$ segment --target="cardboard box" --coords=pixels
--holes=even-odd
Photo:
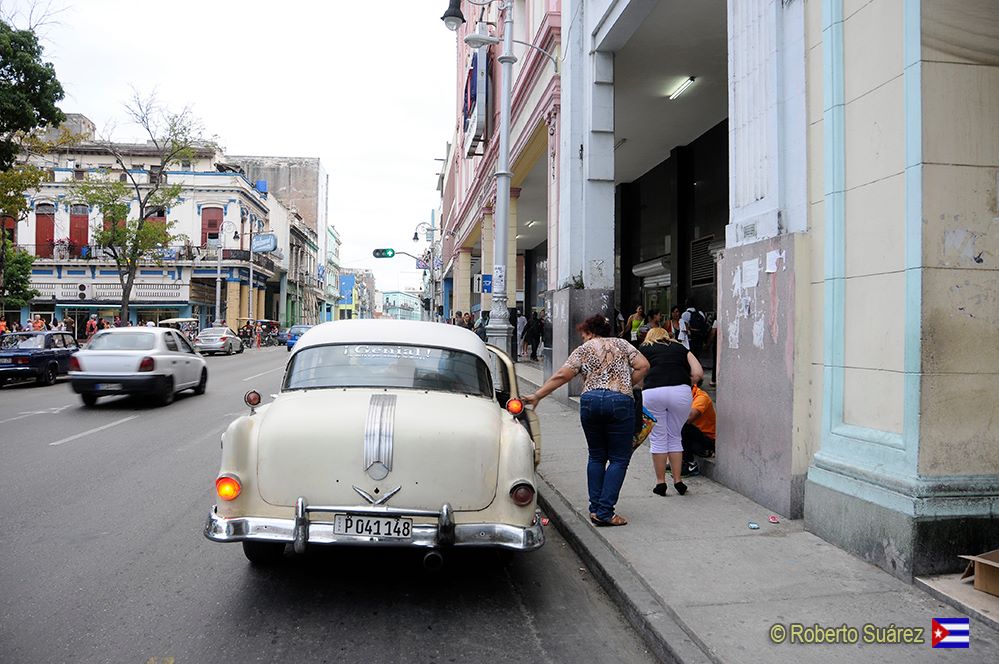
[[[961,578],[965,579],[974,576],[974,589],[994,595],[999,597],[999,548],[976,556],[963,555],[959,557],[969,561],[968,565]]]

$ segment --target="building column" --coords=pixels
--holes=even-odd
[[[510,191],[510,203],[508,213],[508,234],[506,264],[507,277],[506,282],[507,302],[509,307],[515,308],[517,304],[516,296],[518,283],[517,276],[517,241],[516,237],[518,233],[518,205],[521,188],[513,186]],[[516,328],[516,319],[511,317],[511,324]]]
[[[254,314],[256,318],[261,319],[267,318],[265,311],[265,300],[266,288],[257,288],[256,293],[255,312]]]
[[[574,326],[596,312],[613,319],[615,271],[614,97],[614,57],[611,51],[593,50],[582,36],[587,30],[574,30],[565,45],[561,93],[562,126],[559,141],[559,207],[555,265],[549,264],[549,281],[554,273],[556,290],[546,300],[547,325],[545,341],[552,351],[545,355],[545,375],[561,365],[580,342]],[[555,392],[563,400],[579,391],[579,380]],[[584,6],[580,8],[582,25],[591,19]]]
[[[454,267],[453,289],[454,301],[453,310],[463,314],[470,311],[471,303],[471,248],[460,247],[457,251]]]
[[[480,273],[483,275],[492,274],[494,263],[493,257],[494,249],[494,233],[495,227],[493,214],[490,208],[483,215],[480,225],[481,230],[480,235]],[[486,311],[491,309],[492,298],[491,294],[483,293],[480,294],[481,311]]]
[[[240,295],[240,284],[238,279],[226,281],[225,304],[225,318],[228,325],[234,329],[239,326],[237,319],[239,315]]]
[[[245,319],[248,317],[248,291],[248,285],[241,283],[239,287],[239,319]]]
[[[559,104],[555,104],[546,115],[549,137],[546,157],[547,161],[547,248],[548,263],[547,278],[547,290],[555,290],[557,285],[559,246],[559,212],[560,190],[559,148],[560,132]]]
[[[281,325],[288,326],[289,322],[287,316],[288,282],[287,272],[284,272],[280,275],[277,318]]]

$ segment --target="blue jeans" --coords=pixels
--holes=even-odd
[[[603,389],[587,391],[581,396],[580,403],[581,424],[587,441],[589,453],[587,472],[589,499],[589,511],[602,520],[609,520],[615,515],[615,507],[632,454],[632,439],[634,432],[634,400],[620,392]]]

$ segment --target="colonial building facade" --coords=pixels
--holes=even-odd
[[[999,531],[994,515],[999,496],[998,400],[993,395],[999,368],[999,296],[996,174],[999,170],[999,6],[983,0],[737,0],[685,3],[668,0],[563,0],[559,2],[512,2],[516,25],[560,58],[560,74],[542,88],[560,93],[549,106],[558,119],[548,127],[546,215],[522,215],[532,143],[530,118],[546,117],[538,80],[525,75],[525,53],[514,81],[513,144],[514,195],[510,245],[525,256],[517,302],[543,302],[552,326],[545,373],[560,366],[577,343],[574,324],[594,312],[685,306],[688,297],[717,322],[717,352],[701,357],[706,366],[718,361],[718,449],[716,461],[703,465],[714,478],[902,578],[957,569],[957,554],[993,548]],[[488,307],[488,297],[468,295],[469,273],[488,273],[490,192],[497,142],[488,135],[480,157],[466,158],[467,94],[460,108],[441,200],[445,232],[450,234],[451,309]],[[471,21],[459,30],[457,59],[461,91],[478,61],[494,62],[498,46],[473,59],[462,39],[474,27]],[[540,221],[545,262],[530,259],[523,245],[530,221]],[[542,35],[562,17],[573,17],[556,45]],[[464,16],[478,18],[478,11],[465,2]],[[531,19],[542,6],[546,20]]]

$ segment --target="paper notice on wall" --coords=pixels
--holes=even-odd
[[[742,287],[741,267],[737,265],[734,271],[734,275],[732,281],[732,292],[734,297],[737,297]]]
[[[785,250],[773,250],[767,252],[766,263],[766,273],[776,273],[778,270],[778,260],[783,265],[783,269],[786,270],[786,255]]]
[[[505,266],[494,266],[492,277],[492,293],[501,292],[499,293],[505,292],[506,287],[505,272]]]
[[[762,349],[764,345],[765,322],[763,317],[760,317],[754,321],[753,330],[753,343],[755,347]]]
[[[755,258],[742,262],[741,268],[742,288],[752,288],[758,286],[759,276],[759,258]]]
[[[728,345],[730,349],[739,349],[739,319],[737,318],[728,324]]]

